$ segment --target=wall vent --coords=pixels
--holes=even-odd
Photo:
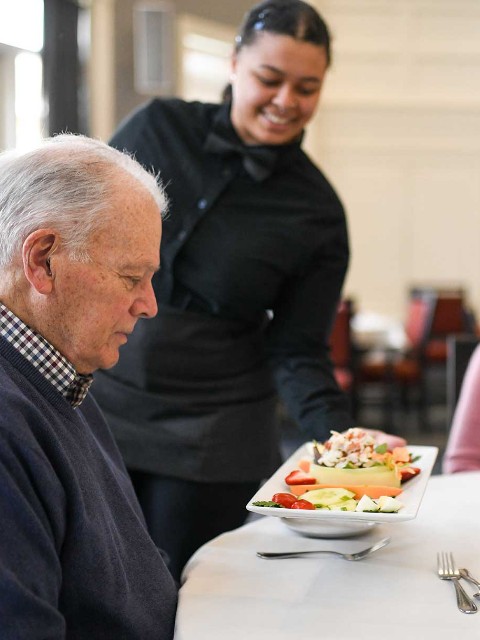
[[[173,95],[175,84],[175,34],[176,30],[175,19],[175,4],[167,2],[155,2],[153,3],[140,3],[134,6],[134,79],[135,89],[137,93],[149,95]]]

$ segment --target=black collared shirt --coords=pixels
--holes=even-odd
[[[161,252],[162,269],[154,278],[154,286],[159,303],[240,322],[249,327],[261,326],[270,310],[272,318],[265,331],[265,342],[278,390],[294,418],[312,437],[328,437],[330,429],[352,426],[354,422],[346,409],[345,399],[335,383],[326,345],[347,268],[349,252],[346,222],[342,204],[329,182],[303,151],[299,143],[279,147],[273,173],[264,180],[255,180],[245,171],[239,154],[222,155],[204,151],[206,137],[212,129],[230,129],[229,106],[156,99],[140,109],[120,127],[111,142],[112,146],[130,151],[145,166],[159,172],[170,200],[170,214],[164,222]],[[142,330],[153,331],[151,323],[144,323]]]

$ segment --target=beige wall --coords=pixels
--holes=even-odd
[[[335,183],[347,207],[351,231],[352,261],[345,292],[355,296],[361,308],[387,314],[402,316],[407,287],[414,282],[464,283],[475,310],[480,311],[480,3],[476,0],[337,0],[315,0],[315,4],[329,20],[334,38],[334,64],[326,84],[321,109],[309,131],[307,146]]]
[[[91,74],[97,77],[97,89],[93,96],[95,114],[93,118],[92,134],[108,137],[111,133],[111,129],[134,108],[146,100],[148,96],[137,94],[134,88],[133,48],[133,9],[136,4],[146,4],[155,5],[155,0],[92,0],[92,29],[94,36],[95,57],[92,59]],[[176,14],[188,14],[205,18],[235,28],[252,4],[249,0],[185,0],[167,0],[175,6]],[[104,93],[109,94],[108,84],[113,82],[113,92],[109,97],[105,98]],[[96,68],[97,60],[101,60],[99,72]],[[101,105],[106,98],[106,106]],[[99,80],[98,75],[104,76]]]
[[[311,0],[327,19],[333,33],[334,63],[327,80],[320,108],[308,131],[305,146],[335,184],[347,208],[352,241],[352,261],[345,292],[355,297],[361,309],[402,317],[407,288],[414,282],[464,283],[474,307],[480,314],[480,37],[480,2],[474,0]],[[101,84],[106,108],[96,111],[105,117],[96,135],[109,135],[120,119],[146,98],[133,91],[132,32],[132,0],[95,0],[98,9],[110,7],[115,26],[112,44],[113,58],[104,55],[103,68],[111,65],[113,84],[106,75]],[[252,3],[221,0],[176,0],[177,10],[235,26]],[[108,43],[102,42],[97,51],[108,51]]]

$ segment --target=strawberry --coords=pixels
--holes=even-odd
[[[293,470],[285,479],[286,485],[306,485],[315,484],[316,481],[314,477],[309,476],[306,472],[299,470]]]
[[[403,483],[412,478],[420,473],[420,468],[411,466],[400,467],[401,481]]]

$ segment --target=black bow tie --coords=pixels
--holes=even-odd
[[[239,154],[242,158],[243,165],[245,169],[252,178],[258,182],[262,181],[269,177],[273,171],[278,154],[276,150],[266,147],[245,145],[240,142],[236,142],[220,135],[216,131],[211,131],[207,137],[204,148],[207,151],[224,155],[233,154]]]

